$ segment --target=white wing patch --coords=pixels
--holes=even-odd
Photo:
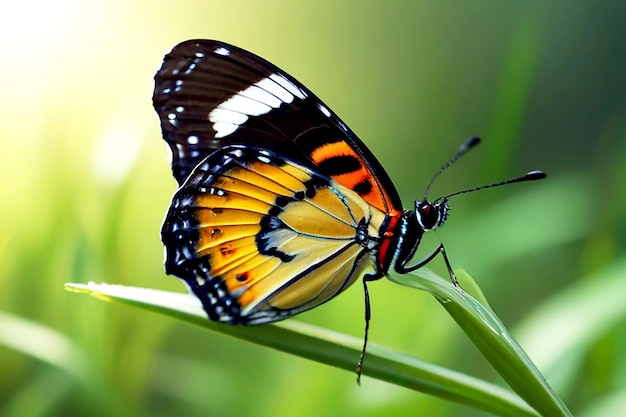
[[[230,50],[224,47],[219,47],[213,52],[219,55],[226,56],[230,55]]]
[[[330,118],[331,116],[331,114],[327,107],[326,107],[320,103],[318,103],[317,106],[318,108],[325,116]]]
[[[272,74],[269,78],[280,85],[288,91],[288,92],[301,99],[306,99],[306,94],[302,90],[293,83],[282,76],[278,74]]]
[[[220,138],[230,135],[234,132],[252,116],[260,116],[280,107],[283,103],[290,104],[295,98],[306,99],[306,93],[293,83],[280,74],[273,74],[238,92],[220,104],[208,114],[208,120],[213,123],[213,128],[216,132],[215,137]]]

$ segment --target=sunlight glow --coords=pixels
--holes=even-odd
[[[143,134],[139,126],[133,122],[116,120],[112,122],[105,130],[100,140],[96,145],[93,156],[93,174],[97,179],[110,184],[116,184],[126,178],[135,163],[142,145]]]

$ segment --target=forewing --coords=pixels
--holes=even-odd
[[[331,178],[357,193],[371,205],[386,213],[395,214],[401,210],[401,201],[390,179],[378,161],[361,141],[336,115],[302,84],[269,62],[249,52],[221,42],[208,40],[190,40],[177,45],[165,58],[162,66],[155,76],[153,102],[160,119],[163,136],[172,150],[172,171],[178,183],[182,184],[195,166],[213,151],[232,144],[246,145],[267,149],[296,161]]]

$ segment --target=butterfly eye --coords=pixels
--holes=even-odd
[[[442,224],[446,217],[447,211],[447,203],[439,204],[433,204],[427,201],[417,201],[415,204],[415,214],[418,222],[424,231],[431,230]]]

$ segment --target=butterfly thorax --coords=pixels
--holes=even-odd
[[[415,221],[415,215],[408,209],[394,215],[387,215],[380,228],[380,243],[376,255],[376,262],[377,272],[381,277],[401,258],[405,258],[415,252],[406,245],[406,242],[414,242],[416,248],[422,236],[421,230]]]
[[[415,210],[404,210],[400,213],[387,216],[380,229],[380,245],[376,254],[378,273],[384,275],[389,269],[402,270],[416,252],[424,233],[442,225],[447,217],[448,206],[447,201],[437,201],[433,203],[425,201],[415,201]]]

